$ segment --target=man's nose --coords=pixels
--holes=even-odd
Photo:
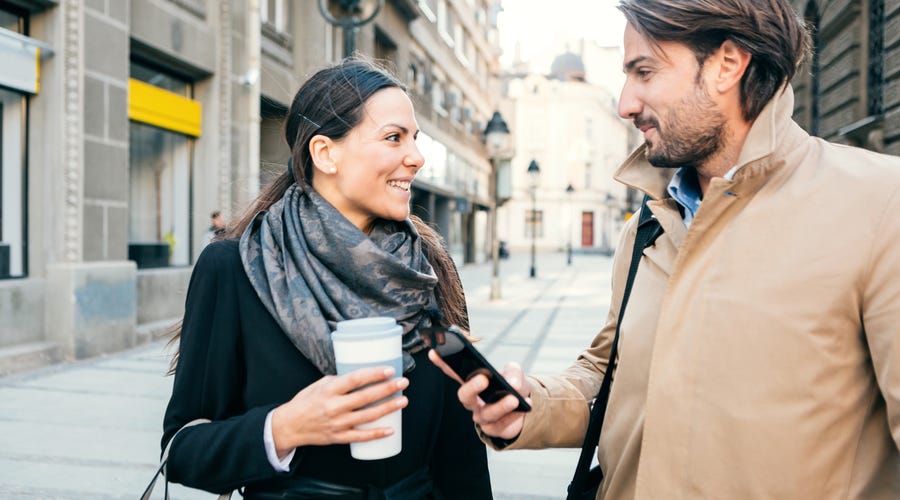
[[[642,110],[642,102],[636,97],[631,85],[626,82],[621,92],[617,110],[620,117],[624,119],[633,119],[637,116],[639,116]]]

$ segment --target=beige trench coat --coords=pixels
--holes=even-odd
[[[664,189],[674,171],[650,167],[640,149],[618,170],[617,179],[654,197],[649,206],[666,232],[644,253],[620,332],[620,357],[598,450],[599,460],[607,474],[599,499],[900,499],[900,166],[900,158],[832,144],[810,137],[790,119],[794,97],[789,86],[755,121],[740,157],[734,180],[713,179],[689,231]],[[580,447],[589,412],[586,400],[595,397],[606,366],[636,230],[634,216],[623,232],[614,263],[612,306],[603,330],[563,375],[531,379],[534,411],[526,417],[523,433],[509,448]]]

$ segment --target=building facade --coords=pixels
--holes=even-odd
[[[614,172],[639,142],[632,123],[621,120],[617,114],[617,98],[609,90],[615,83],[601,84],[590,81],[585,69],[584,55],[591,52],[601,64],[595,69],[598,79],[618,67],[610,67],[609,60],[621,65],[621,54],[617,47],[599,47],[588,44],[582,46],[579,54],[569,52],[556,57],[548,74],[531,73],[510,75],[507,83],[505,112],[515,133],[515,156],[512,162],[512,198],[498,211],[500,239],[506,241],[513,252],[537,251],[612,252],[626,215],[633,210],[634,193],[613,179]],[[537,178],[529,173],[533,161],[539,171]]]
[[[813,53],[792,81],[795,91],[795,119],[811,134],[830,140],[900,156],[900,0],[793,0],[794,8],[809,24],[813,40]]]
[[[136,345],[166,332],[182,316],[184,293],[213,211],[221,210],[227,218],[237,214],[273,176],[283,172],[289,153],[280,125],[295,91],[310,73],[343,57],[343,31],[325,21],[315,0],[0,0],[0,59],[11,62],[0,73],[0,159],[0,372],[9,372],[64,359],[83,358]],[[373,21],[361,28],[356,37],[356,51],[394,71],[407,84],[417,110],[426,165],[413,186],[414,211],[440,229],[458,263],[485,260],[490,167],[481,140],[481,129],[497,106],[495,73],[499,53],[495,21],[499,0],[387,0]],[[325,6],[337,14],[340,2],[332,1]]]

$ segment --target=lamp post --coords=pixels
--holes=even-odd
[[[536,206],[536,193],[540,177],[540,168],[536,161],[532,159],[527,169],[530,181],[530,187],[532,202],[532,208],[530,220],[531,226],[531,257],[530,278],[536,278],[536,228],[537,230],[536,217],[537,213]]]
[[[484,132],[484,139],[491,166],[491,183],[493,184],[490,203],[490,238],[492,267],[490,297],[492,301],[500,298],[499,266],[499,242],[497,236],[497,210],[500,203],[499,189],[499,170],[501,162],[508,160],[511,155],[511,149],[509,145],[510,133],[509,128],[499,112],[495,111],[486,126]]]
[[[571,183],[569,183],[565,190],[567,196],[569,217],[569,222],[566,239],[567,243],[566,249],[567,253],[567,265],[572,265],[572,238],[573,216],[571,208],[571,198],[575,190]]]
[[[318,6],[321,14],[327,22],[342,29],[344,37],[343,54],[345,58],[353,55],[355,48],[355,38],[359,28],[373,20],[379,12],[385,0],[338,0],[334,2],[327,0],[318,0]],[[329,8],[328,3],[337,3],[337,8]]]
[[[606,192],[604,200],[606,211],[604,215],[604,219],[602,239],[603,253],[607,255],[612,255],[613,251],[610,243],[611,219],[611,214],[614,207],[615,207],[616,201],[615,197],[611,193]]]

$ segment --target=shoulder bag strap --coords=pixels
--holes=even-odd
[[[585,484],[588,479],[594,452],[597,447],[611,388],[612,376],[617,360],[620,327],[643,250],[651,245],[661,233],[661,227],[647,206],[650,196],[645,194],[642,204],[628,275],[618,316],[616,330],[605,374],[599,391],[592,406],[589,423],[579,459],[570,487],[574,491],[579,491],[581,485]]]
[[[149,500],[160,474],[167,476],[166,471],[166,466],[170,448],[176,436],[184,429],[195,425],[208,423],[212,422],[207,419],[199,418],[186,424],[177,431],[168,442],[164,450],[161,458],[159,467],[150,482],[141,496],[141,500]],[[166,476],[165,480],[165,488],[164,499],[169,500],[168,485],[168,480]],[[227,500],[231,498],[231,493],[219,495],[218,500]]]

